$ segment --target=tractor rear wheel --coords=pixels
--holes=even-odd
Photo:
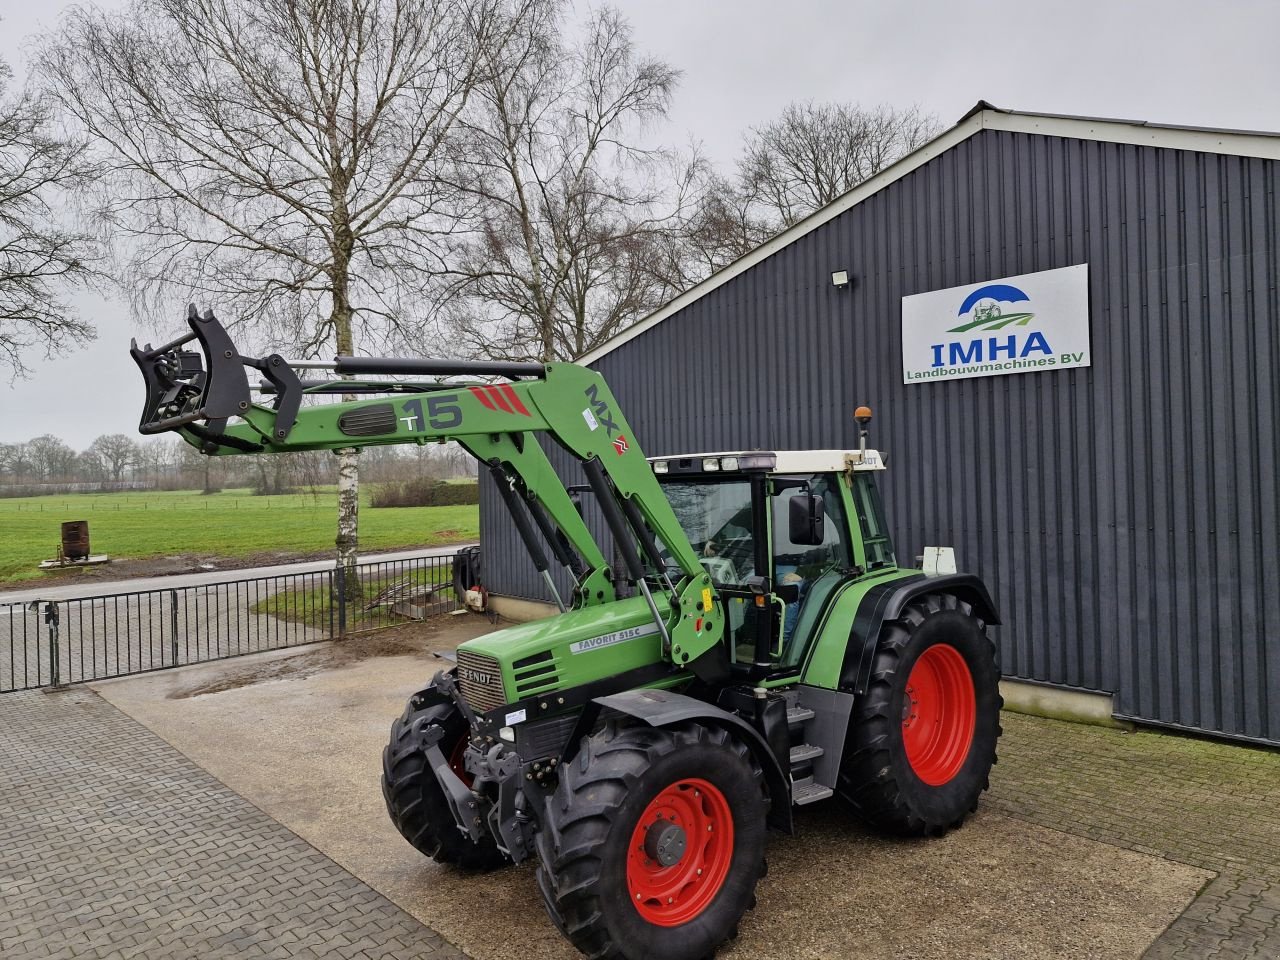
[[[461,761],[467,742],[467,721],[452,703],[438,704],[415,710],[412,700],[400,717],[392,725],[389,743],[383,750],[382,790],[388,813],[399,832],[418,850],[438,862],[470,869],[491,869],[508,862],[488,834],[477,844],[460,833],[443,791],[429,765],[426,753],[419,746],[421,728],[432,725],[443,727],[444,734],[439,746],[455,772],[468,784],[471,778]]]
[[[996,759],[996,745],[1001,732],[998,715],[1002,706],[994,646],[986,635],[985,626],[968,604],[950,595],[932,594],[911,601],[898,619],[883,625],[873,664],[869,689],[853,709],[839,773],[839,792],[861,818],[877,828],[900,835],[938,835],[961,825],[989,784],[989,772]]]
[[[755,886],[764,869],[764,843],[769,802],[762,772],[746,747],[723,730],[691,723],[672,729],[611,724],[584,742],[579,756],[561,769],[561,780],[547,804],[537,843],[539,858],[538,883],[552,921],[579,950],[596,960],[652,958],[702,960],[735,935],[741,915],[755,903]]]

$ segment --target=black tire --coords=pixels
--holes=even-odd
[[[853,709],[840,767],[838,791],[863,821],[885,832],[906,836],[939,835],[959,826],[975,810],[981,793],[987,788],[1001,730],[998,716],[1002,707],[995,650],[982,621],[974,615],[971,606],[951,595],[931,594],[910,601],[898,619],[884,624],[874,659],[869,689]],[[963,761],[945,782],[930,784],[920,777],[908,756],[903,726],[913,715],[906,688],[914,666],[930,648],[947,645],[958,652],[973,684],[974,716],[972,739]],[[945,650],[933,652],[931,658],[951,658]]]
[[[383,752],[382,792],[390,818],[397,829],[416,849],[438,862],[474,870],[492,869],[508,862],[488,834],[478,843],[472,842],[459,831],[442,789],[427,764],[426,753],[419,748],[421,728],[435,724],[446,730],[439,746],[447,759],[467,732],[466,720],[452,703],[438,704],[415,710],[411,701],[402,715],[392,724],[389,742]]]
[[[545,808],[545,819],[537,836],[538,884],[553,923],[580,951],[595,960],[649,960],[703,960],[713,955],[719,945],[735,936],[741,915],[755,904],[755,885],[764,872],[764,847],[769,800],[763,774],[745,746],[722,729],[693,724],[667,729],[612,724],[584,741],[581,753],[562,769],[560,782]],[[734,833],[728,869],[718,890],[696,915],[674,927],[649,921],[632,900],[628,879],[628,849],[640,818],[659,794],[690,778],[712,784],[726,802]]]

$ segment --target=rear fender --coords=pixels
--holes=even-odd
[[[858,694],[865,693],[869,685],[872,666],[884,623],[898,618],[910,601],[927,594],[949,594],[966,603],[972,608],[974,615],[988,624],[1000,625],[999,615],[984,583],[974,574],[953,574],[940,576],[918,576],[893,580],[869,590],[860,602],[841,670],[839,689]]]
[[[664,728],[691,721],[722,728],[730,732],[746,745],[763,770],[770,797],[769,825],[788,834],[794,833],[789,777],[782,768],[763,736],[751,725],[735,714],[689,696],[661,689],[637,689],[598,698],[594,702],[605,708],[624,714],[656,728]]]

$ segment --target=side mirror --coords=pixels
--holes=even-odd
[[[822,545],[825,538],[825,512],[822,498],[816,495],[806,494],[796,494],[789,499],[789,540],[795,545],[814,546]]]

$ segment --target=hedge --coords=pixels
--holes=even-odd
[[[448,483],[432,478],[416,478],[405,481],[380,484],[373,491],[371,501],[372,507],[406,507],[467,505],[479,503],[478,482]]]

